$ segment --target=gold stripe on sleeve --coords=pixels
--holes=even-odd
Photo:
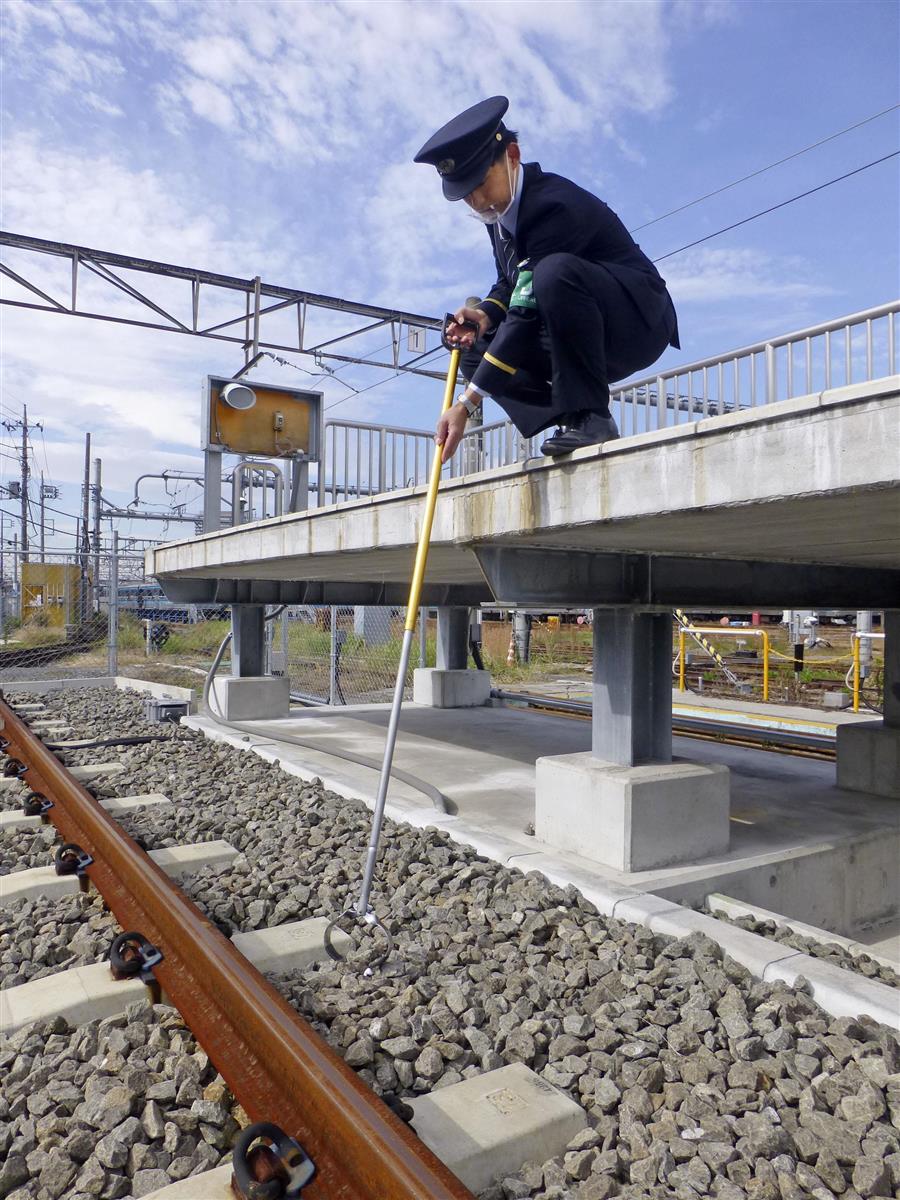
[[[499,306],[504,312],[508,312],[507,306],[497,299],[492,297],[488,297],[483,303],[493,303]]]
[[[484,360],[510,375],[514,375],[517,369],[499,360],[486,351],[484,355]]]

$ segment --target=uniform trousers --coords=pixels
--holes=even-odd
[[[529,437],[555,424],[568,424],[577,413],[592,412],[609,416],[609,384],[654,364],[669,343],[676,322],[672,304],[656,325],[650,327],[626,289],[607,268],[564,252],[542,258],[533,269],[533,290],[538,309],[534,316],[516,316],[515,336],[504,338],[503,355],[513,361],[515,371],[490,393],[523,435]],[[461,373],[469,382],[505,321],[477,340],[461,358]]]

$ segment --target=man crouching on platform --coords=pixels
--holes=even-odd
[[[456,403],[440,418],[435,437],[446,463],[460,442],[468,420],[487,394],[496,401],[526,438],[557,424],[557,431],[540,445],[542,453],[555,456],[615,439],[619,434],[609,409],[609,383],[653,365],[669,344],[679,347],[676,313],[662,277],[606,203],[564,177],[544,172],[538,163],[522,163],[517,135],[501,122],[509,103],[506,97],[494,97],[474,105],[442,127],[419,151],[414,161],[436,165],[446,199],[463,201],[488,228],[498,276],[486,299],[476,307],[461,306],[447,330],[448,341],[462,349],[461,371],[468,384]]]

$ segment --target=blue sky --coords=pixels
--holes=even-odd
[[[436,173],[410,161],[418,146],[452,114],[490,93],[510,96],[509,124],[519,130],[524,158],[568,176],[602,196],[631,228],[897,103],[898,7],[890,0],[851,2],[672,0],[439,3],[172,2],[68,3],[4,0],[2,224],[8,230],[434,314],[491,285],[488,237],[458,206],[443,202]],[[240,364],[239,350],[191,339],[3,309],[3,411],[44,420],[47,471],[63,489],[64,510],[76,507],[85,430],[92,430],[111,500],[127,500],[137,473],[199,463],[198,392],[206,373],[231,374]],[[666,352],[663,366],[687,362],[887,301],[898,295],[898,162],[897,158],[659,264],[679,309],[683,350]],[[635,234],[655,258],[897,149],[897,111]],[[430,428],[440,405],[440,384],[389,377],[358,400],[335,380],[322,384],[335,416]],[[254,377],[296,385],[306,377],[267,362]],[[343,374],[357,388],[379,380],[371,370],[352,368]],[[14,463],[0,458],[7,480]]]

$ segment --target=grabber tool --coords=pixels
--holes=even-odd
[[[419,607],[441,474],[442,447],[436,445],[426,499],[424,518],[422,523],[409,593],[403,639],[386,739],[384,754],[359,898],[353,907],[345,910],[327,926],[324,937],[326,951],[333,960],[341,960],[344,956],[332,942],[334,931],[344,922],[358,922],[381,935],[384,945],[381,953],[369,962],[366,973],[382,963],[393,951],[393,938],[384,924],[379,920],[370,903],[370,896],[376,868],[381,833],[405,684]],[[447,326],[456,319],[448,313],[443,320],[441,342],[450,352],[442,410],[446,412],[452,404],[459,366],[460,350],[447,342]]]

